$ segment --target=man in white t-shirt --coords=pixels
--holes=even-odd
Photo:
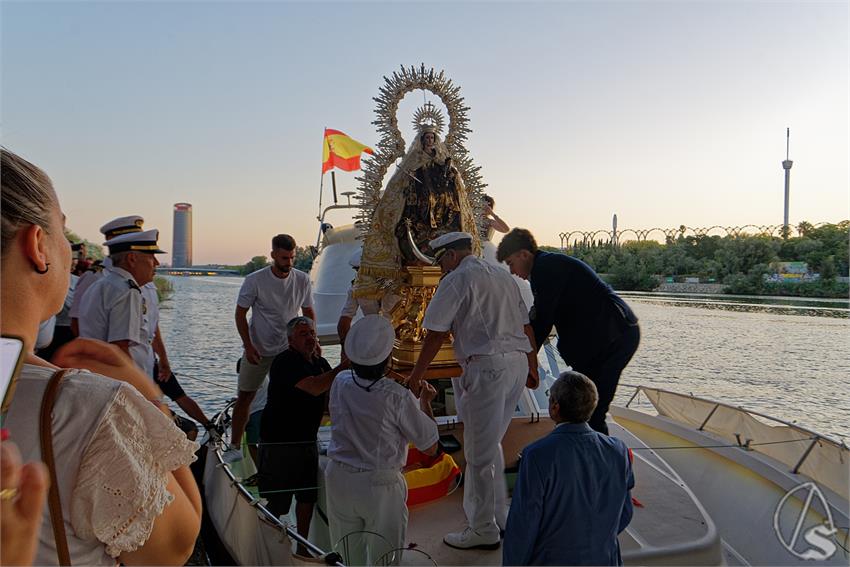
[[[233,410],[231,446],[224,456],[227,463],[242,459],[241,441],[249,416],[249,409],[257,391],[261,386],[276,356],[286,350],[288,346],[286,326],[289,321],[300,314],[315,320],[309,275],[292,267],[296,252],[295,239],[285,234],[279,234],[272,239],[271,265],[248,275],[245,279],[239,293],[235,314],[236,326],[243,344],[244,352],[240,363],[237,400]],[[246,315],[251,310],[250,323]]]
[[[422,325],[428,331],[419,358],[410,375],[409,384],[414,394],[419,391],[426,370],[450,332],[454,335],[454,351],[463,370],[461,377],[452,379],[459,419],[464,423],[464,452],[466,461],[464,505],[468,525],[463,531],[447,534],[444,539],[445,544],[460,549],[497,549],[500,544],[500,530],[504,529],[508,511],[501,440],[506,432],[524,387],[536,388],[538,384],[537,359],[530,340],[533,336],[526,308],[517,285],[508,272],[485,262],[472,254],[472,235],[462,232],[450,232],[429,242],[442,271],[446,272],[426,310]]]

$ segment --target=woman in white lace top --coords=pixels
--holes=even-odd
[[[100,565],[183,564],[191,553],[199,530],[201,509],[199,492],[187,465],[194,460],[195,445],[170,421],[167,407],[155,405],[161,393],[116,347],[97,341],[79,339],[69,344],[52,359],[62,367],[81,369],[71,371],[61,383],[52,417],[53,447],[63,517],[72,564]],[[49,178],[38,168],[3,148],[2,153],[2,299],[2,334],[21,337],[25,345],[25,360],[4,425],[26,461],[40,460],[38,413],[46,384],[58,367],[35,356],[33,350],[39,323],[61,309],[69,279],[71,252],[63,231],[64,217]],[[59,564],[48,511],[45,507],[35,564]]]

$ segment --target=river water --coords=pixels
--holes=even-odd
[[[847,301],[755,297],[695,296],[623,293],[641,321],[642,343],[623,375],[620,383],[654,386],[738,405],[798,424],[850,443],[850,317]],[[235,327],[234,312],[242,277],[172,277],[174,294],[161,305],[161,325],[172,366],[185,390],[212,416],[236,391],[236,362],[241,354],[241,344]],[[338,347],[325,347],[325,355],[332,363],[339,355]]]

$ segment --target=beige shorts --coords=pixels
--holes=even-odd
[[[265,378],[268,373],[275,356],[261,357],[259,363],[255,365],[250,363],[244,355],[240,362],[240,367],[238,379],[238,390],[248,392],[255,392],[260,389]]]

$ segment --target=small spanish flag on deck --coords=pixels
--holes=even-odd
[[[360,169],[360,157],[363,152],[373,155],[373,150],[369,147],[351,138],[340,131],[326,128],[324,132],[322,168],[322,174],[335,167],[345,171],[354,171]]]

